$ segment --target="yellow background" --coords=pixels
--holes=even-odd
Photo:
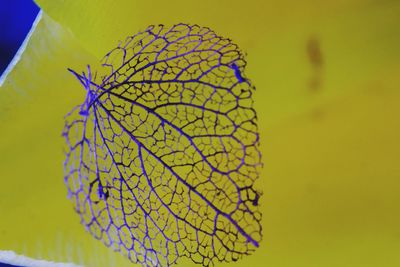
[[[258,112],[264,167],[257,184],[265,192],[261,200],[263,215],[263,242],[255,254],[235,263],[216,266],[306,266],[337,267],[400,266],[400,51],[400,0],[268,1],[254,0],[174,1],[108,1],[84,0],[80,1],[36,0],[45,12],[20,61],[13,70],[0,90],[0,250],[12,250],[25,255],[59,261],[71,261],[88,266],[133,266],[125,258],[109,250],[86,233],[66,196],[67,190],[63,183],[63,140],[61,136],[64,115],[74,106],[84,100],[84,89],[66,69],[84,70],[89,63],[96,68],[101,57],[121,40],[152,24],[195,23],[213,28],[218,34],[232,38],[247,54],[248,66],[246,72],[256,86],[255,105]],[[323,62],[317,66],[310,61],[309,43],[315,42]],[[183,261],[179,266],[195,266],[189,262]],[[312,81],[318,81],[320,86],[310,87]]]

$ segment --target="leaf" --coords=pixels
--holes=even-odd
[[[254,251],[261,239],[261,214],[258,210],[259,192],[253,187],[261,166],[258,145],[258,131],[252,97],[254,88],[243,73],[246,63],[238,47],[228,39],[217,36],[212,30],[195,25],[178,24],[169,29],[161,25],[153,26],[127,39],[104,57],[102,64],[108,72],[97,81],[97,74],[92,76],[89,66],[87,74],[73,72],[87,90],[87,97],[84,103],[74,109],[66,118],[64,133],[67,143],[66,175],[65,179],[71,199],[83,225],[94,237],[143,266],[168,266],[177,262],[178,257],[187,257],[204,266],[212,265],[217,261],[234,261]]]

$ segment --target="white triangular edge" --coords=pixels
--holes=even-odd
[[[82,267],[81,265],[77,265],[72,263],[60,263],[43,260],[33,259],[25,256],[19,255],[12,251],[8,251],[0,250],[0,263],[12,264],[13,265],[28,267]]]
[[[38,24],[42,17],[42,10],[40,10],[34,21],[30,30],[27,35],[22,44],[19,48],[17,52],[5,70],[0,77],[0,87],[2,86],[9,73],[11,72],[14,67],[19,61],[31,37],[31,36],[36,28],[37,24]]]

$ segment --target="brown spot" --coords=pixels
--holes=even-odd
[[[320,46],[320,41],[315,37],[310,37],[307,43],[307,54],[310,62],[312,66],[315,70],[320,69],[323,67],[323,58]]]
[[[320,40],[313,36],[308,39],[306,47],[307,56],[313,70],[313,73],[311,79],[310,77],[309,86],[310,90],[315,92],[316,91],[320,90],[322,86],[322,79],[321,75],[322,69],[324,64],[323,57],[320,46]]]

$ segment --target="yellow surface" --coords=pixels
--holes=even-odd
[[[61,136],[64,115],[75,105],[83,101],[84,92],[80,84],[66,70],[67,66],[82,71],[88,63],[97,68],[99,59],[120,40],[143,29],[150,24],[184,22],[196,23],[213,28],[217,33],[232,38],[247,54],[248,67],[246,73],[257,87],[255,103],[259,116],[264,168],[258,183],[264,192],[262,200],[264,239],[256,253],[239,262],[220,266],[320,266],[324,267],[367,266],[400,266],[400,208],[400,141],[400,74],[400,1],[390,1],[210,1],[73,1],[37,0],[45,13],[22,58],[0,89],[0,250],[10,249],[30,256],[62,261],[72,261],[88,266],[133,266],[121,256],[109,250],[85,232],[66,197],[66,189],[63,183],[63,140]],[[308,54],[310,43],[321,53],[322,63],[312,63]],[[184,261],[180,266],[194,266]],[[315,81],[319,86],[310,86]]]

